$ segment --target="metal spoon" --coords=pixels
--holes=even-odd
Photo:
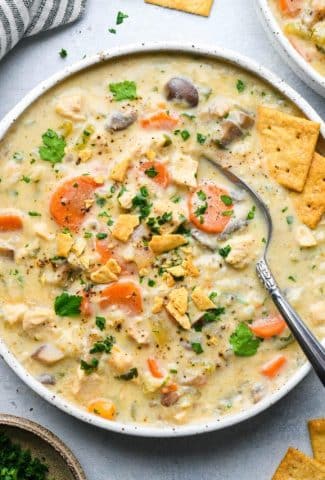
[[[215,167],[229,180],[239,188],[244,189],[253,198],[257,208],[259,208],[263,215],[267,226],[267,237],[263,254],[259,261],[257,262],[256,269],[258,276],[266,289],[271,296],[274,302],[287,324],[324,386],[325,386],[325,349],[308,328],[286,299],[284,294],[280,289],[272,274],[266,258],[269,246],[272,238],[273,226],[271,215],[267,206],[256,192],[242,180],[227,168],[222,166],[214,161],[213,159],[204,157]]]

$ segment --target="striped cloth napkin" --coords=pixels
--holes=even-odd
[[[80,17],[84,11],[86,0],[0,0],[0,59],[12,48],[16,45],[19,40],[24,36],[30,36],[74,21]]]

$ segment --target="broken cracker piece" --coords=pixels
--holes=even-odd
[[[258,115],[257,128],[259,132],[261,144],[264,152],[267,158],[268,167],[271,174],[279,184],[289,189],[299,192],[303,190],[314,154],[320,128],[318,123],[299,117],[287,114],[279,110],[272,108],[261,106],[258,109]]]
[[[297,213],[302,222],[312,229],[316,228],[325,211],[325,157],[315,153],[314,156],[303,192],[299,195],[294,195],[294,202]]]
[[[325,480],[325,465],[307,456],[298,450],[290,447],[271,480],[305,480],[309,479],[316,480]]]
[[[150,249],[156,254],[160,254],[174,249],[178,247],[187,243],[187,239],[183,236],[178,234],[167,234],[165,235],[154,235],[150,241],[149,244]]]
[[[325,418],[310,420],[308,423],[309,430],[311,441],[314,457],[317,460],[325,464]]]
[[[148,3],[156,5],[173,9],[175,9],[199,15],[205,16],[209,16],[213,2],[213,0],[144,0]]]

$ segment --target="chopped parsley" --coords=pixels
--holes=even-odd
[[[30,183],[31,180],[30,177],[23,175],[21,179],[21,181],[25,182],[26,183]]]
[[[286,220],[288,225],[292,225],[294,221],[294,217],[290,215],[286,217]]]
[[[37,217],[42,215],[38,212],[34,211],[28,211],[28,215],[33,217]]]
[[[41,159],[49,162],[55,164],[61,162],[64,156],[65,146],[66,148],[66,142],[64,138],[56,133],[53,129],[48,129],[42,136],[43,144],[39,148],[39,154]]]
[[[195,323],[193,327],[195,331],[202,331],[203,327],[206,325],[220,320],[220,316],[225,313],[225,308],[223,307],[217,307],[217,308],[206,311],[202,317]]]
[[[85,232],[84,233],[84,238],[87,239],[92,238],[93,234],[92,232],[87,231]]]
[[[226,258],[227,258],[227,257],[231,251],[231,247],[232,246],[228,245],[224,247],[219,249],[218,252],[221,257]]]
[[[185,141],[189,139],[190,138],[190,134],[188,130],[179,130],[179,129],[174,131],[174,134],[177,135],[179,134],[182,138]]]
[[[96,202],[97,205],[101,207],[102,207],[106,204],[107,200],[105,197],[100,196],[97,194],[95,194]]]
[[[138,371],[136,367],[132,368],[127,372],[118,376],[114,377],[119,380],[123,380],[128,381],[138,377]]]
[[[32,456],[29,450],[25,450],[18,444],[12,442],[6,434],[1,432],[0,435],[0,476],[1,480],[47,480],[48,469],[47,465],[38,458]]]
[[[197,142],[200,144],[204,144],[207,138],[208,137],[200,133],[197,133]]]
[[[234,213],[233,210],[226,210],[222,212],[222,216],[233,216]]]
[[[214,302],[218,295],[218,293],[214,291],[209,294],[209,299],[213,302]]]
[[[105,329],[106,325],[106,320],[105,318],[100,316],[96,316],[95,322],[97,327],[99,328],[99,330],[103,331]]]
[[[120,11],[117,14],[116,21],[116,25],[119,25],[123,23],[124,21],[124,19],[128,18],[128,15]]]
[[[256,207],[254,204],[248,213],[247,216],[247,220],[253,220],[255,216],[256,208]]]
[[[66,58],[68,54],[67,50],[63,48],[62,48],[59,53],[60,57],[62,58]]]
[[[137,97],[137,92],[136,83],[133,81],[127,81],[127,80],[122,82],[116,83],[110,83],[109,85],[109,89],[110,91],[113,95],[114,100],[118,101],[129,100],[135,100]]]
[[[96,238],[100,240],[102,240],[106,238],[107,238],[108,234],[106,233],[100,232],[96,234]]]
[[[185,112],[184,111],[181,115],[189,119],[190,120],[192,120],[196,118],[195,115]]]
[[[206,192],[204,192],[201,190],[197,192],[197,195],[200,200],[205,201],[207,197],[205,193]]]
[[[149,279],[148,281],[148,285],[149,287],[153,287],[157,284],[156,283],[153,279]]]
[[[90,354],[99,353],[110,353],[113,346],[115,342],[115,338],[112,336],[107,336],[105,339],[95,342],[89,352]]]
[[[231,206],[233,205],[233,201],[231,197],[227,195],[221,195],[220,197],[223,203],[227,206]]]
[[[236,86],[238,93],[242,93],[245,90],[246,86],[244,82],[240,79],[238,79],[236,85]]]
[[[288,279],[291,281],[296,282],[296,278],[294,276],[290,275],[289,277],[288,275]]]
[[[99,360],[95,358],[94,358],[89,362],[87,362],[83,360],[80,361],[80,368],[88,375],[92,373],[98,368]]]
[[[208,208],[208,204],[206,200],[207,197],[205,193],[201,190],[197,192],[197,197],[204,203],[198,206],[195,211],[195,216],[199,218],[201,224],[202,223],[204,222],[203,216],[206,212]]]
[[[160,229],[159,227],[171,221],[172,221],[172,212],[165,212],[162,216],[154,217],[150,217],[147,222],[147,225],[153,233],[159,234],[160,233]]]
[[[82,301],[82,297],[77,295],[71,295],[67,292],[63,292],[63,293],[55,298],[54,309],[56,314],[63,317],[72,317],[80,315],[81,312],[80,309]]]
[[[153,164],[152,166],[150,166],[147,170],[146,168],[145,173],[148,177],[152,178],[154,178],[158,175],[158,171],[155,168]]]
[[[181,198],[181,196],[176,194],[174,195],[170,198],[171,201],[176,204],[180,202]]]
[[[108,32],[112,34],[116,34],[116,29],[112,28],[110,28],[109,27]]]
[[[230,344],[236,356],[244,356],[246,357],[256,355],[258,349],[261,342],[259,338],[255,337],[245,322],[241,322],[237,327],[235,331],[231,335],[229,341]]]
[[[133,208],[137,208],[140,214],[140,219],[143,219],[147,217],[150,213],[152,204],[149,200],[149,193],[147,188],[143,186],[144,187],[141,187],[139,192],[132,200],[132,204]]]
[[[192,342],[191,345],[192,350],[198,355],[203,353],[204,351],[202,347],[201,343],[197,342]]]

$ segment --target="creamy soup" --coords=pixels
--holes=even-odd
[[[325,0],[269,0],[271,7],[283,30],[293,46],[304,59],[316,70],[322,75],[325,75]]]
[[[232,66],[204,58],[178,55],[152,54],[108,62],[67,79],[37,100],[16,122],[1,143],[0,224],[0,331],[3,338],[23,366],[50,390],[91,413],[112,420],[160,425],[180,424],[203,421],[243,411],[280,388],[305,360],[288,329],[259,282],[254,267],[265,246],[266,229],[262,217],[251,198],[226,180],[213,165],[213,160],[231,168],[261,194],[270,209],[274,222],[274,236],[269,257],[273,272],[293,305],[319,337],[324,335],[323,290],[325,284],[324,223],[311,231],[298,220],[289,193],[269,176],[255,125],[257,106],[266,105],[293,115],[302,115],[290,102],[256,78]]]

